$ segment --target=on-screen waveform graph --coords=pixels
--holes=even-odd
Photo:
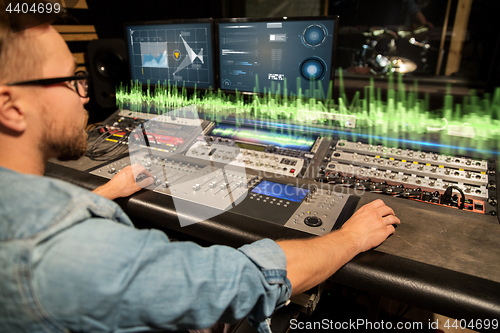
[[[122,86],[117,89],[116,93],[118,106],[122,109],[125,105],[132,111],[148,112],[153,109],[158,113],[193,104],[203,110],[203,116],[216,121],[222,121],[229,117],[234,117],[239,124],[248,119],[258,118],[265,123],[281,123],[300,132],[311,130],[338,135],[342,139],[364,138],[371,144],[382,141],[384,146],[415,145],[417,150],[429,144],[420,140],[421,136],[430,135],[439,138],[439,144],[435,144],[443,154],[449,154],[452,149],[457,149],[459,155],[472,152],[500,155],[500,87],[492,93],[486,93],[479,97],[473,89],[469,95],[458,101],[451,95],[445,95],[443,107],[434,111],[429,110],[428,95],[419,94],[416,81],[412,90],[407,88],[399,74],[395,83],[392,75],[388,77],[389,87],[386,96],[382,96],[380,89],[376,89],[373,79],[350,100],[345,95],[341,71],[339,77],[339,96],[334,100],[307,99],[302,96],[272,94],[256,95],[245,101],[242,94],[237,92],[233,95],[227,95],[219,91],[206,91],[201,94],[187,95],[185,90],[179,91],[176,86],[156,84],[154,91],[144,92],[138,83],[132,83],[129,88]],[[345,128],[342,122],[335,124],[328,115],[339,115],[356,116],[356,129]],[[474,136],[453,133],[473,129]],[[326,125],[323,130],[316,125]],[[314,126],[307,129],[307,125]]]
[[[203,63],[204,63],[203,58],[203,47],[197,55],[184,39],[181,34],[180,38],[182,39],[182,40],[186,50],[187,54],[184,59],[181,63],[177,68],[174,73],[175,74],[177,73],[188,66],[194,63],[196,59],[198,59]],[[180,53],[176,53],[175,52],[174,57],[180,57]]]
[[[210,40],[210,35],[206,28],[186,28],[152,29],[130,30],[133,74],[144,82],[148,80],[154,81],[159,80],[166,80],[172,82],[192,82],[202,84],[210,84],[210,71],[209,66],[205,58]]]

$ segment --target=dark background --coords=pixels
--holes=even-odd
[[[214,18],[245,17],[247,3],[268,4],[262,7],[270,7],[270,2],[278,5],[287,0],[200,0],[178,1],[156,0],[137,1],[123,0],[87,0],[89,10],[69,10],[75,24],[95,24],[99,38],[124,38],[123,23],[138,21],[201,18]],[[460,70],[451,77],[483,82],[487,92],[500,85],[500,20],[498,16],[500,12],[500,0],[473,0],[466,38],[464,45]],[[383,27],[393,27],[401,23],[401,0],[328,0],[328,14],[340,16],[340,31],[338,43],[339,49],[336,66],[345,68],[352,64],[352,52],[362,47],[365,38],[359,32],[374,26]],[[434,49],[439,47],[446,8],[448,0],[416,0],[424,4],[422,11],[426,17],[436,28],[429,33],[428,41]],[[453,0],[448,25],[448,35],[445,45],[446,51],[449,45],[458,0]],[[429,60],[432,64],[427,72],[419,74],[433,78],[437,51],[430,51]],[[418,58],[418,54],[404,46],[402,52],[411,53]],[[445,54],[442,70],[443,75],[446,64],[447,54]],[[358,33],[342,34],[347,29]],[[325,3],[321,2],[321,8],[325,8]],[[268,15],[263,11],[262,18]],[[307,1],[321,1],[319,0],[303,0]],[[76,52],[81,50],[71,50]]]

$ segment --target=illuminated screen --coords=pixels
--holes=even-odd
[[[126,30],[132,80],[137,80],[145,85],[149,79],[152,86],[160,81],[162,85],[167,81],[180,87],[184,86],[190,88],[208,88],[214,86],[214,80],[212,34],[212,22],[176,23],[127,25]]]
[[[270,196],[295,202],[301,202],[308,193],[310,191],[308,190],[278,183],[266,181],[262,181],[259,185],[254,188],[251,192],[264,195]]]
[[[228,124],[217,124],[211,132],[211,135],[237,140],[245,142],[263,145],[274,145],[278,147],[292,149],[307,151],[311,150],[318,136],[310,135],[309,136],[301,134],[297,135],[289,133],[285,129],[282,134],[279,129],[273,131],[268,129],[258,129],[247,127],[238,127]]]
[[[283,19],[275,21],[254,22],[243,19],[230,22],[218,22],[219,46],[220,84],[222,89],[262,93],[269,92],[297,96],[300,92],[303,96],[323,99],[327,97],[329,85],[334,73],[332,65],[336,38],[336,16],[322,19]]]
[[[258,151],[264,151],[266,147],[265,146],[257,145],[248,144],[248,143],[237,142],[236,145],[241,148],[246,149]]]

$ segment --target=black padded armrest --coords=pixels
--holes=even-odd
[[[330,278],[338,283],[414,305],[444,315],[457,319],[500,319],[500,283],[388,254],[375,250],[371,250],[356,257]],[[181,228],[178,221],[172,199],[167,196],[144,190],[129,198],[116,200],[132,219],[139,218],[153,226],[173,230],[214,243],[237,247],[265,237],[276,239],[310,237],[310,235],[276,225],[227,212],[211,219]],[[47,167],[46,175],[64,180],[91,190],[105,183],[105,179],[66,167],[49,163]]]
[[[380,252],[376,250],[371,250],[356,257],[330,278],[335,282],[414,305],[456,319],[500,319],[500,283],[411,260]]]

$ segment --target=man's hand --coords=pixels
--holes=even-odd
[[[124,168],[112,178],[109,182],[93,191],[95,193],[105,197],[111,200],[121,197],[126,197],[152,184],[153,180],[153,175],[144,167],[138,164],[134,164]],[[135,178],[140,174],[145,174],[147,177],[137,183]]]
[[[321,237],[317,237],[305,240],[297,240],[281,241],[277,243],[284,250],[287,260],[287,275],[292,285],[292,294],[300,293],[311,288],[325,280],[359,253],[366,251],[380,244],[395,231],[394,225],[400,224],[400,220],[394,215],[394,211],[384,204],[383,200],[378,199],[360,208],[344,225],[341,229]]]
[[[394,211],[381,200],[379,199],[363,206],[357,211],[352,216],[341,228],[342,232],[346,232],[351,234],[351,238],[356,241],[356,246],[359,252],[363,252],[368,250],[381,244],[387,237],[395,232],[395,228],[393,225],[400,224],[400,220],[395,216]]]

